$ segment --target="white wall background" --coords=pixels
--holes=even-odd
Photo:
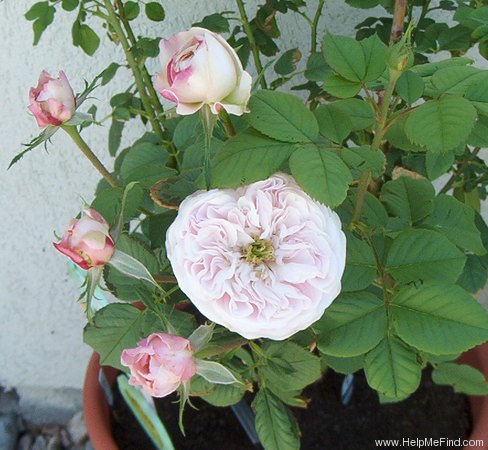
[[[62,132],[56,133],[46,153],[41,146],[7,172],[8,163],[21,149],[21,143],[27,142],[38,133],[35,121],[26,110],[29,87],[36,85],[38,76],[42,68],[56,74],[59,69],[65,70],[76,91],[83,89],[83,79],[90,80],[112,61],[123,62],[123,53],[104,37],[99,51],[91,58],[71,45],[71,25],[74,19],[73,14],[58,10],[54,24],[48,28],[37,47],[32,47],[32,27],[22,16],[35,1],[31,0],[0,0],[0,184],[1,250],[0,275],[0,384],[24,389],[41,388],[81,387],[87,359],[92,351],[82,343],[82,329],[86,321],[76,301],[79,294],[78,283],[67,275],[66,258],[53,249],[54,231],[61,233],[69,220],[79,212],[82,198],[91,201],[99,175]],[[176,32],[190,27],[192,23],[213,12],[235,9],[233,0],[194,1],[164,0],[167,18],[162,24],[135,21],[136,31],[153,36],[167,37]],[[353,27],[362,17],[375,14],[371,10],[361,13],[348,7],[343,0],[328,0],[320,29],[321,33],[326,25],[331,32],[351,34]],[[283,49],[302,47],[304,55],[308,52],[309,30],[302,17],[290,13],[283,22]],[[95,93],[100,118],[109,112],[108,101],[112,94],[124,90],[130,80],[127,71],[120,70],[115,81]],[[112,162],[106,150],[108,126],[86,130],[85,138],[103,162],[111,169]],[[125,133],[124,142],[140,135],[141,125],[131,124],[129,133]],[[254,13],[258,0],[247,0],[250,15]],[[149,64],[152,73],[158,68],[155,60]],[[316,2],[309,0],[310,6],[314,7]]]

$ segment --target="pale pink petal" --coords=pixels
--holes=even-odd
[[[338,216],[333,211],[310,198],[289,175],[277,174],[268,179],[234,189],[200,191],[186,198],[180,206],[177,217],[167,232],[166,250],[180,287],[205,317],[249,339],[265,337],[281,341],[317,321],[340,291],[340,281],[345,265],[345,239]],[[250,262],[247,258],[248,247],[264,240],[272,251],[264,261]]]

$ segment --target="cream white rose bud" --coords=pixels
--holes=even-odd
[[[166,99],[177,104],[176,113],[183,115],[193,114],[204,105],[209,105],[213,113],[217,114],[222,107],[230,114],[240,115],[245,112],[250,95],[252,80],[250,75],[244,71],[241,63],[236,53],[232,48],[221,36],[203,28],[194,27],[187,31],[178,33],[171,38],[160,40],[160,59],[163,71],[156,74],[155,86],[157,91]]]

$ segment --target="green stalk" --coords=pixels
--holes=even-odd
[[[371,145],[371,150],[375,151],[379,150],[382,140],[387,129],[387,123],[389,110],[393,94],[397,81],[401,74],[400,72],[390,70],[390,79],[383,98],[380,111],[380,116],[376,123],[373,141]],[[358,222],[360,217],[366,194],[368,186],[372,177],[371,171],[364,171],[359,179],[358,190],[358,195],[354,207],[352,219],[352,223]]]
[[[212,140],[213,131],[216,121],[216,117],[211,111],[210,106],[205,105],[201,108],[200,113],[201,119],[204,130],[205,135],[204,158],[203,172],[205,181],[206,189],[209,190],[211,185],[211,175],[210,156],[211,138]]]
[[[223,108],[219,111],[219,118],[220,118],[228,136],[231,137],[236,135],[236,131],[234,126],[227,111]]]
[[[120,25],[119,19],[110,0],[104,0],[104,4],[109,16],[109,22],[120,40],[122,46],[128,63],[133,73],[139,95],[143,104],[146,113],[154,131],[163,140],[163,131],[161,125],[155,115],[149,98],[145,89],[144,80],[137,62],[132,54],[131,47],[123,30]]]
[[[319,0],[319,1],[315,15],[312,23],[311,30],[311,52],[312,54],[316,52],[317,46],[317,28],[322,12],[325,1],[326,0]]]
[[[62,126],[63,130],[70,136],[73,141],[92,164],[112,187],[118,187],[120,186],[116,179],[112,175],[105,167],[83,139],[75,126]]]
[[[267,89],[267,84],[264,75],[263,71],[263,67],[259,55],[259,50],[256,43],[249,21],[244,5],[243,0],[236,0],[244,30],[247,36],[249,43],[251,47],[253,58],[258,74],[260,77],[260,84],[262,89]]]
[[[144,63],[140,67],[140,68],[145,85],[149,94],[150,99],[153,106],[157,114],[157,118],[161,119],[165,117],[164,111],[159,98],[154,88],[151,77]],[[123,5],[121,0],[116,0],[118,6],[120,19],[126,31],[131,46],[134,46],[136,43],[136,38],[133,32],[129,22],[123,12]]]

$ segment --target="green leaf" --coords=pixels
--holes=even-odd
[[[332,103],[334,108],[338,109],[347,115],[351,124],[352,131],[357,131],[365,129],[369,127],[375,123],[375,117],[370,105],[364,100],[353,98],[348,99],[339,100]]]
[[[292,175],[307,193],[320,202],[333,208],[343,202],[346,197],[349,184],[353,181],[350,171],[338,156],[329,150],[312,145],[307,145],[295,151],[291,156],[289,162]]]
[[[265,90],[260,90],[251,97],[249,104],[251,113],[245,116],[248,122],[256,129],[262,133],[276,140],[293,143],[313,141],[318,137],[318,124],[312,112],[307,109],[303,103],[298,97],[280,92]]]
[[[165,17],[165,12],[163,7],[161,4],[154,2],[150,2],[145,4],[145,13],[149,20],[156,21],[156,22],[163,21]]]
[[[351,374],[363,368],[363,356],[359,356],[346,358],[340,358],[328,355],[324,355],[322,358],[328,366],[332,368],[335,372],[347,375],[347,374]]]
[[[486,251],[481,240],[480,233],[475,224],[475,216],[473,210],[451,196],[441,194],[434,199],[434,210],[422,224],[437,231],[447,237],[451,242],[464,249],[479,255],[485,254]]]
[[[396,91],[401,98],[409,105],[417,101],[422,95],[424,90],[425,84],[422,78],[414,72],[408,71],[403,73],[398,80],[395,87]]]
[[[330,103],[319,106],[314,112],[316,118],[319,126],[319,131],[321,135],[330,140],[337,143],[341,143],[349,135],[352,130],[352,124],[347,115],[338,108],[336,108],[334,103]]]
[[[380,0],[346,0],[346,3],[353,7],[357,8],[366,9],[372,8],[378,6],[380,2]]]
[[[476,108],[480,114],[487,116],[488,114],[488,83],[474,83],[469,86],[465,94],[465,98],[471,101],[471,102]]]
[[[165,166],[168,160],[168,155],[164,148],[160,145],[148,143],[139,143],[130,148],[124,155],[120,169],[120,174],[126,184],[132,181],[139,181],[144,188],[148,188],[158,181],[173,176],[176,172],[172,169]]]
[[[488,117],[482,116],[478,118],[475,126],[472,131],[467,140],[467,144],[472,146],[484,148],[488,148]]]
[[[80,46],[85,53],[91,56],[95,53],[98,48],[100,44],[100,39],[93,29],[89,27],[89,26],[85,24],[81,24],[79,27],[79,43],[74,45]]]
[[[387,212],[382,204],[375,196],[368,192],[367,191],[361,213],[360,221],[370,226],[373,230],[378,229],[383,230],[388,220]],[[357,189],[352,189],[345,202],[336,210],[341,218],[343,223],[351,223],[353,212],[357,197]]]
[[[427,77],[431,76],[438,71],[447,67],[462,66],[473,64],[474,60],[470,58],[466,57],[452,57],[452,58],[440,61],[412,66],[411,70],[417,74],[422,77]]]
[[[488,256],[486,255],[481,257],[476,255],[467,255],[467,260],[463,272],[457,281],[457,283],[469,292],[476,293],[485,286],[488,279]]]
[[[62,8],[67,11],[72,11],[77,8],[79,4],[79,0],[62,0]]]
[[[108,143],[108,147],[110,156],[115,156],[120,146],[123,129],[125,124],[122,122],[113,119],[109,130]]]
[[[430,282],[417,286],[407,286],[394,296],[390,306],[395,328],[400,338],[414,347],[426,352],[440,355],[445,354],[451,354],[463,352],[488,340],[488,313],[472,296],[459,286],[448,284],[447,279],[439,282]]]
[[[462,252],[444,236],[434,231],[419,229],[410,229],[400,233],[393,242],[388,252],[385,270],[389,273],[399,282],[408,282],[422,280],[436,280],[448,282],[455,282],[463,270],[466,258]]]
[[[477,115],[476,110],[467,99],[453,95],[447,95],[438,99],[428,101],[411,112],[406,120],[405,131],[410,141],[419,145],[424,146],[429,150],[435,152],[446,152],[456,147],[467,139],[476,122]]]
[[[470,42],[471,30],[467,28],[462,25],[457,25],[453,27],[445,30],[440,33],[438,38],[439,46],[439,50],[458,51],[466,51],[470,46]]]
[[[451,151],[443,154],[439,153],[427,152],[425,158],[425,166],[427,173],[429,179],[433,181],[448,171],[452,166],[454,162],[455,158],[454,152]]]
[[[463,96],[469,87],[478,83],[483,84],[482,81],[486,81],[487,77],[486,73],[474,67],[468,66],[455,66],[442,69],[434,74],[431,79],[432,85],[441,92]]]
[[[295,146],[289,143],[272,140],[252,130],[247,130],[226,141],[212,161],[212,185],[216,187],[227,187],[250,183],[261,179],[265,179],[279,170],[295,149]]]
[[[34,21],[33,26],[34,36],[34,40],[33,45],[37,45],[39,41],[41,36],[45,30],[53,21],[56,10],[55,10],[54,6],[49,5],[48,1],[42,1],[34,4],[25,15],[25,18],[30,21]]]
[[[287,75],[293,72],[296,68],[297,64],[301,59],[302,55],[300,51],[296,48],[285,51],[275,63],[274,68],[275,72],[280,75]]]
[[[404,150],[408,152],[426,152],[426,148],[415,144],[410,141],[405,132],[405,124],[408,117],[409,116],[403,117],[400,116],[393,124],[388,130],[385,136],[386,140],[393,146],[400,149]]]
[[[109,224],[113,225],[116,223],[120,210],[124,190],[121,188],[108,187],[97,194],[91,205],[91,207],[97,210],[105,219]],[[136,185],[128,192],[124,212],[124,216],[123,221],[124,223],[140,214],[139,208],[143,200],[143,189],[138,185]]]
[[[379,151],[374,151],[368,146],[364,146],[360,147],[356,147],[344,148],[339,154],[342,159],[351,170],[353,178],[358,179],[364,171],[371,171],[374,177],[380,177],[385,168],[386,162],[384,153]]]
[[[347,80],[354,82],[360,82],[364,80],[366,72],[366,63],[365,56],[361,43],[350,37],[334,35],[327,33],[324,38],[322,48],[325,60],[332,69]]]
[[[130,21],[131,20],[133,20],[138,17],[138,16],[140,12],[140,8],[138,3],[134,1],[127,1],[123,6],[125,18]]]
[[[415,391],[418,387],[420,383],[421,373],[421,367],[417,360],[416,352],[396,337],[388,334],[378,345],[365,356],[364,363],[364,370],[369,385],[376,390],[387,397],[400,398],[406,397]]]
[[[330,67],[326,63],[322,53],[312,53],[307,61],[306,69],[304,74],[307,80],[314,81],[318,82],[323,81],[330,75],[332,71]]]
[[[463,365],[452,363],[442,363],[435,367],[432,373],[432,379],[436,384],[445,385],[452,385],[456,393],[463,393],[469,395],[488,395],[488,383],[485,378],[485,375],[476,369],[468,365]]]
[[[393,215],[407,220],[411,223],[415,223],[420,221],[432,212],[433,208],[433,201],[435,193],[433,186],[429,181],[425,180],[414,179],[404,176],[395,180],[387,182],[383,187],[380,195],[380,199],[386,206],[389,212]]]
[[[229,31],[229,21],[226,17],[219,13],[214,13],[203,18],[203,20],[199,22],[193,24],[192,26],[205,28],[209,30],[213,31],[217,33],[224,33]]]
[[[346,233],[347,241],[347,254],[345,270],[342,279],[342,291],[344,292],[361,290],[369,286],[373,281],[376,275],[376,261],[372,249],[366,242],[361,240],[350,233]]]
[[[197,395],[212,405],[219,407],[225,407],[233,405],[239,402],[246,392],[245,386],[239,384],[227,385],[219,385],[210,383],[203,378],[196,375],[191,381],[191,395]]]
[[[323,316],[313,327],[319,334],[318,347],[322,353],[338,357],[348,357],[357,356],[367,352],[376,346],[384,338],[387,322],[387,317],[383,301],[374,295],[367,292],[355,292],[353,293],[343,293],[328,307]]]
[[[321,376],[320,359],[312,353],[292,342],[286,341],[282,342],[269,342],[263,347],[269,364],[264,366],[260,369],[260,373],[265,377],[267,387],[274,391],[275,386],[280,390],[300,390],[318,380]],[[273,370],[280,366],[280,361],[283,361],[283,366],[290,370],[281,371]]]
[[[368,82],[374,81],[381,77],[381,75],[386,71],[386,57],[387,47],[376,34],[360,41],[364,56],[366,71],[363,81]]]
[[[103,86],[107,84],[112,80],[115,75],[117,71],[121,66],[120,64],[116,63],[111,63],[111,64],[99,74],[97,78],[101,78],[101,85]]]
[[[96,313],[93,324],[86,325],[84,332],[84,342],[92,347],[96,352],[100,354],[100,361],[101,365],[107,365],[124,370],[120,362],[121,353],[124,349],[134,347],[142,337],[143,323],[144,312],[133,306],[126,304],[110,304]]]
[[[300,446],[299,431],[298,426],[295,419],[287,407],[268,390],[262,387],[256,395],[252,405],[256,412],[256,417],[255,422],[258,435],[265,450],[298,450]]]
[[[362,87],[361,83],[348,80],[338,75],[333,74],[326,78],[323,87],[323,89],[330,94],[336,97],[341,98],[348,98],[356,96],[358,94]]]

